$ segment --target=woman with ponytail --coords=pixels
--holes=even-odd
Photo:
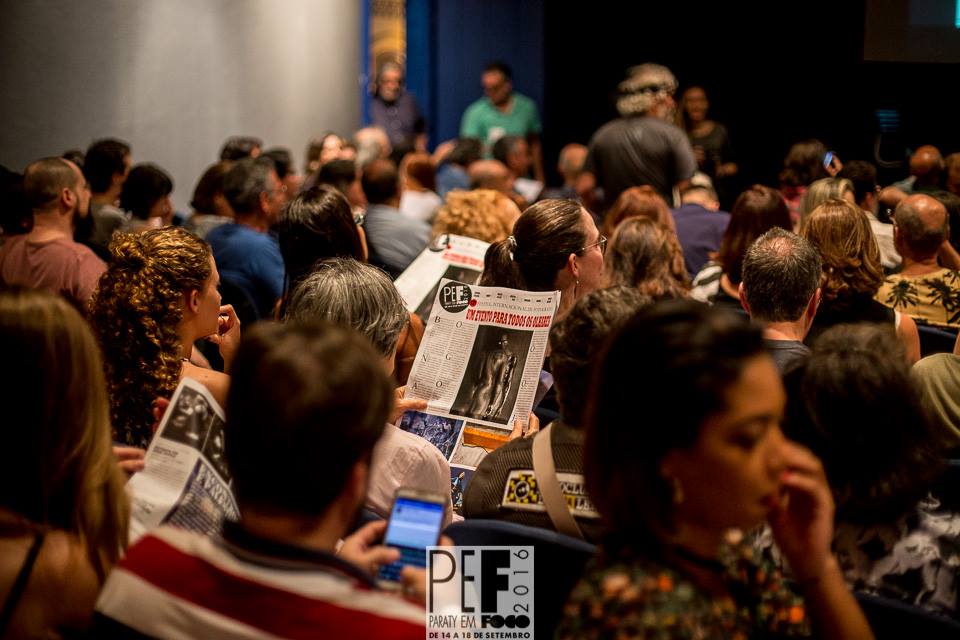
[[[599,232],[591,216],[579,203],[569,200],[543,200],[527,208],[515,222],[511,236],[490,246],[485,257],[485,268],[480,284],[531,291],[561,291],[560,307],[557,316],[564,314],[577,299],[600,286],[606,240]]]

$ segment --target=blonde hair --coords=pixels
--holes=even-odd
[[[177,386],[182,365],[179,325],[183,317],[184,293],[194,290],[202,290],[211,273],[209,246],[195,235],[179,227],[167,227],[134,234],[116,234],[110,246],[111,262],[91,300],[90,318],[103,350],[105,369],[116,439],[129,445],[145,448],[151,439],[152,403],[157,396],[169,397]]]
[[[688,298],[690,286],[685,267],[682,250],[675,233],[668,227],[647,217],[633,217],[625,220],[616,228],[605,258],[605,277],[607,286],[625,285],[635,287],[656,300],[671,298]]]
[[[9,455],[0,468],[0,503],[37,526],[61,530],[79,537],[101,582],[126,547],[129,510],[122,474],[112,453],[109,408],[100,354],[92,333],[80,315],[67,301],[44,292],[16,291],[0,293],[0,349],[18,367],[2,386],[7,428],[4,435]]]
[[[823,275],[821,281],[821,288],[823,299],[841,306],[861,296],[874,296],[884,279],[878,246],[867,216],[856,206],[844,200],[833,199],[825,202],[813,210],[803,224],[800,234],[817,248],[821,255]]]
[[[510,199],[500,192],[488,189],[477,189],[470,191],[453,190],[447,194],[445,204],[439,209],[433,225],[433,237],[446,233],[465,236],[492,243],[506,239],[512,232],[513,225],[521,212]]]
[[[826,201],[835,199],[840,200],[844,199],[845,194],[849,193],[855,196],[855,189],[851,180],[838,177],[829,177],[817,180],[810,184],[801,199],[800,206],[801,222],[810,216],[811,212]]]

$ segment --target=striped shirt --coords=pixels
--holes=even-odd
[[[210,538],[195,533],[164,526],[141,539],[111,573],[98,600],[93,637],[220,638],[331,638],[424,639],[424,609],[376,588],[371,579],[354,566],[332,555],[256,538],[228,522],[222,539]]]

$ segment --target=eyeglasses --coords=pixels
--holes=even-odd
[[[592,244],[583,247],[579,250],[582,252],[594,247],[599,247],[601,254],[605,254],[605,250],[607,242],[607,238],[601,234],[598,239],[598,241]]]

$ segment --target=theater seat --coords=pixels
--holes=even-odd
[[[876,640],[900,640],[904,638],[911,638],[927,640],[955,639],[960,638],[960,623],[950,618],[938,615],[916,606],[879,596],[862,593],[855,593],[855,597],[863,610],[873,630]]]
[[[536,638],[552,638],[568,595],[582,573],[584,566],[597,550],[594,545],[550,530],[495,520],[477,519],[451,523],[444,532],[459,546],[534,546],[534,629]]]
[[[952,353],[957,336],[957,332],[946,330],[941,328],[918,324],[917,325],[920,340],[921,356],[925,356],[937,353]]]

